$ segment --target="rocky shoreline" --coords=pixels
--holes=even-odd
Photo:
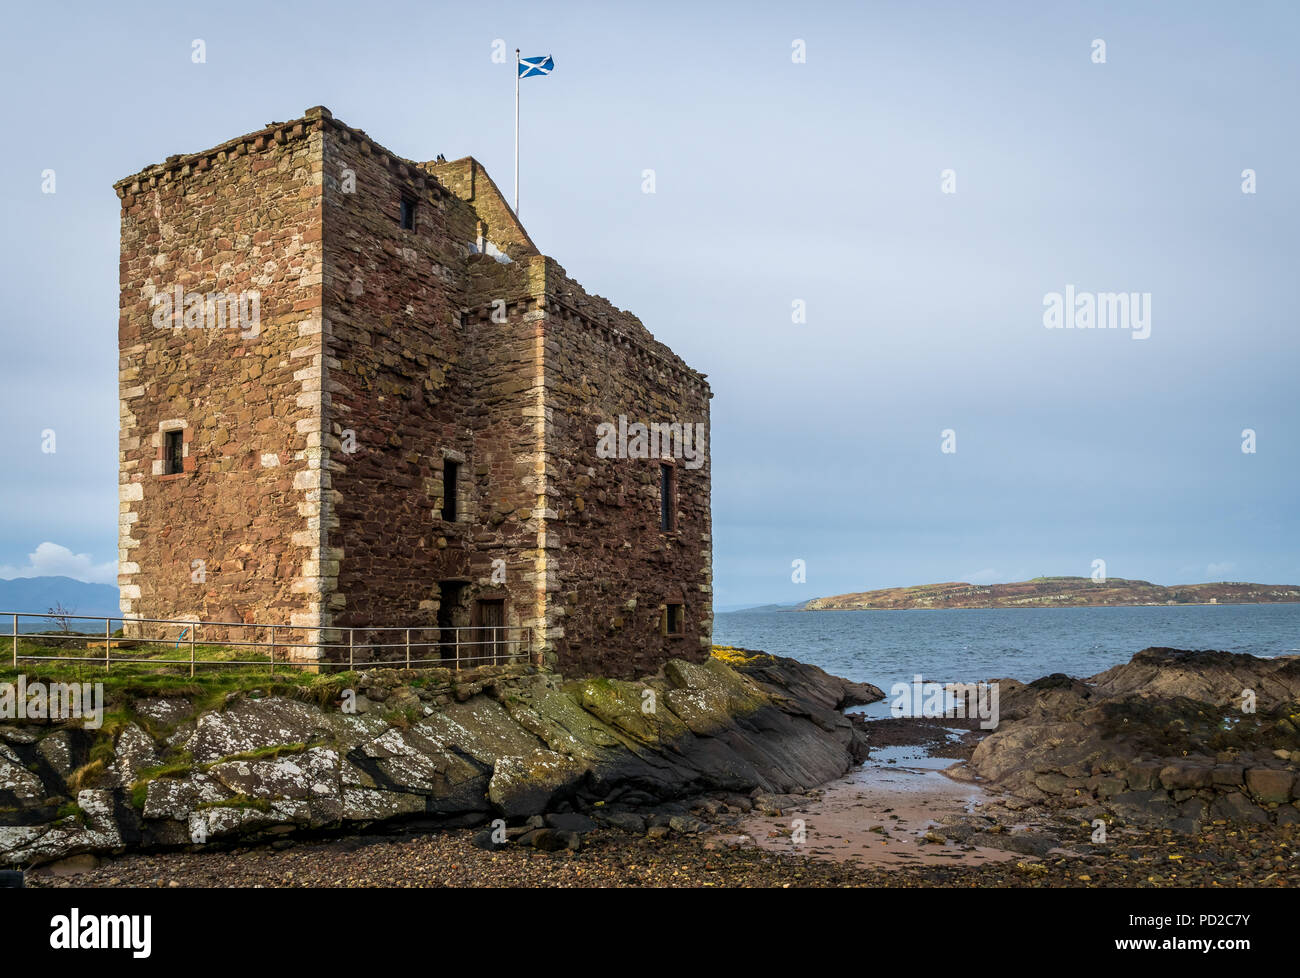
[[[1194,834],[1214,822],[1285,826],[1300,824],[1300,657],[1260,658],[1245,654],[1148,648],[1124,663],[1082,681],[1058,674],[1028,684],[999,680],[1001,723],[951,775],[980,781],[1006,793],[1005,805],[1024,811],[1036,806],[1089,822],[1101,818]]]
[[[659,675],[637,682],[606,679],[569,680],[531,667],[498,667],[457,674],[444,670],[382,670],[324,678],[311,685],[233,692],[214,707],[204,706],[202,688],[144,695],[122,688],[102,731],[38,722],[0,726],[0,864],[30,866],[75,856],[228,845],[334,832],[356,833],[395,823],[428,829],[486,825],[544,848],[577,845],[572,826],[537,824],[542,815],[579,820],[588,811],[611,823],[639,809],[709,792],[799,792],[839,776],[867,756],[859,726],[840,711],[883,697],[876,687],[851,683],[790,659],[722,650],[704,664],[671,660]]]
[[[437,797],[483,798],[456,815],[418,813],[323,824],[254,821],[198,844],[92,845],[31,861],[30,886],[284,885],[289,886],[431,885],[664,886],[1287,886],[1300,868],[1295,727],[1300,660],[1148,648],[1125,664],[1081,681],[1057,675],[1027,684],[1001,680],[1001,723],[988,735],[973,722],[926,718],[863,719],[840,711],[881,697],[875,687],[850,684],[792,660],[724,649],[701,673],[671,669],[652,681],[600,690],[543,676],[479,677],[444,704],[428,699],[423,731],[484,696],[537,734],[556,722],[547,745],[573,735],[579,715],[614,742],[604,744],[590,729],[578,740],[588,745],[582,774],[538,793],[535,773],[518,781],[509,763],[479,774],[478,796],[465,785]],[[412,754],[373,748],[413,742],[411,731],[393,727],[389,699],[402,697],[410,679],[387,673],[366,690],[366,717],[383,702],[388,731],[339,756],[375,782],[365,790],[395,792],[395,774],[412,768]],[[271,768],[250,782],[256,763],[225,756],[205,770],[161,779],[183,783],[214,776],[229,790],[269,790]],[[172,738],[199,758],[247,746],[229,741],[233,728],[200,717]],[[660,714],[652,731],[640,706],[647,689],[660,692],[685,734]],[[237,696],[218,713],[245,731],[247,700]],[[299,735],[295,727],[261,726],[263,741]],[[429,806],[432,780],[403,774]],[[153,788],[154,778],[142,794],[173,799],[178,787]],[[571,706],[535,710],[559,691]],[[161,817],[147,805],[140,823]],[[492,791],[496,768],[509,776]],[[475,744],[462,726],[457,744]]]

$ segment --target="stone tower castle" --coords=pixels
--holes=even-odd
[[[203,152],[169,158],[115,184],[121,203],[120,318],[120,581],[122,614],[138,631],[167,629],[147,619],[275,623],[327,644],[347,630],[397,626],[442,629],[480,624],[527,630],[536,656],[567,673],[628,676],[653,672],[667,657],[704,658],[712,640],[709,385],[631,315],[585,290],[538,250],[475,158],[414,164],[318,108]],[[663,433],[647,452],[641,424]],[[337,656],[307,647],[294,654]]]

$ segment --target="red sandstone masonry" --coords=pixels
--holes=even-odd
[[[124,615],[293,622],[311,635],[385,625],[470,624],[476,600],[503,598],[506,624],[531,628],[542,654],[567,672],[631,675],[652,671],[668,656],[707,656],[712,626],[709,467],[677,469],[678,524],[671,533],[659,531],[658,459],[597,459],[597,425],[619,419],[708,424],[708,385],[630,315],[585,292],[537,249],[477,160],[413,164],[318,109],[200,154],[172,158],[116,185],[122,201],[122,482],[121,575]],[[258,288],[263,299],[260,336],[152,326],[151,297],[174,285],[201,292]],[[162,433],[170,426],[184,429],[184,471],[162,476]],[[448,459],[460,467],[457,521],[441,519]],[[684,636],[663,635],[664,606],[670,599],[686,605]],[[415,228],[399,224],[403,197],[414,202]],[[195,559],[205,561],[206,581],[190,577]]]
[[[177,158],[116,184],[122,207],[121,297],[119,323],[121,428],[119,580],[124,617],[189,617],[225,621],[264,619],[284,621],[313,611],[297,589],[312,551],[290,541],[298,526],[296,482],[308,468],[309,441],[303,430],[319,417],[319,403],[295,401],[296,375],[311,355],[312,334],[317,331],[321,268],[320,132],[302,120],[236,140],[198,157]],[[153,326],[153,296],[178,286],[188,293],[259,291],[261,328],[254,338],[237,331]],[[160,450],[165,429],[184,429],[184,473],[162,476]]]
[[[638,332],[649,336],[636,318],[586,294],[552,262],[548,323],[553,353],[548,359],[548,397],[553,421],[548,437],[550,479],[555,513],[551,543],[557,552],[556,571],[561,588],[551,614],[563,622],[563,659],[587,671],[608,674],[653,672],[667,655],[702,661],[709,654],[712,627],[710,467],[706,450],[702,467],[692,469],[675,458],[677,518],[674,530],[662,532],[659,521],[660,459],[612,459],[596,457],[596,426],[626,416],[629,422],[701,423],[707,439],[710,396],[706,382],[661,345],[637,342]],[[667,638],[660,629],[670,599],[684,603],[684,630],[681,638]]]

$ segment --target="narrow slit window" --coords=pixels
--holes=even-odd
[[[684,634],[684,605],[680,603],[668,603],[666,607],[665,633],[670,636],[679,636]]]
[[[412,230],[415,226],[415,216],[416,202],[415,198],[408,195],[403,194],[400,203],[400,225],[403,229]]]
[[[675,466],[668,464],[661,464],[660,469],[661,479],[661,495],[660,529],[664,532],[670,532],[676,529],[676,481]]]
[[[459,463],[448,459],[444,461],[443,498],[441,513],[442,520],[452,522],[458,521],[458,485]]]
[[[164,432],[164,450],[163,455],[164,463],[163,470],[164,474],[177,474],[183,472],[183,430],[171,430]]]

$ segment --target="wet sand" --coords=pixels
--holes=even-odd
[[[781,816],[748,815],[735,830],[723,836],[724,841],[755,844],[769,851],[801,854],[876,868],[944,864],[976,865],[1025,857],[1012,852],[982,847],[961,846],[952,841],[927,841],[925,835],[945,816],[975,815],[985,798],[978,786],[956,782],[933,770],[867,764],[861,771],[825,787],[820,799],[809,799],[807,805],[782,810]],[[796,819],[803,821],[805,841],[798,841]]]
[[[954,728],[937,731],[938,740],[918,740],[887,746],[873,747],[870,759],[859,769],[821,789],[818,797],[808,798],[806,803],[782,809],[780,816],[751,813],[722,838],[731,843],[753,844],[768,851],[800,854],[875,868],[928,865],[975,865],[1024,857],[1010,851],[961,844],[925,835],[944,819],[976,815],[992,798],[978,785],[953,780],[941,772],[955,762],[953,757],[934,757],[935,747],[950,755],[968,731]]]

